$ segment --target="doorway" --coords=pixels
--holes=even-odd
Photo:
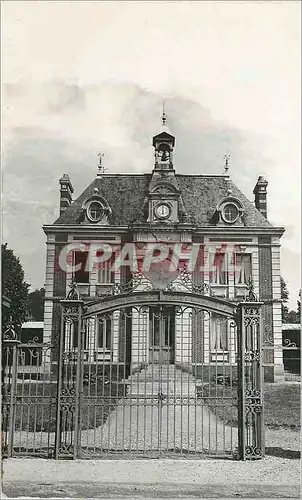
[[[167,306],[161,306],[157,307],[149,307],[149,331],[150,335],[149,354],[149,362],[154,364],[159,363],[164,363],[169,364],[174,363],[175,339],[175,308]]]

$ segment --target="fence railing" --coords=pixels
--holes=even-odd
[[[4,343],[2,350],[2,448],[4,456],[21,455],[39,455],[47,457],[53,456],[55,437],[57,387],[57,378],[53,371],[55,366],[51,359],[56,349],[53,344],[33,343],[23,344],[15,342],[13,343]]]

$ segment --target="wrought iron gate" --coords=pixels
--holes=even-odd
[[[3,353],[5,358],[3,376],[4,392],[4,408],[2,425],[4,448],[8,456],[45,454],[56,458],[123,457],[199,457],[220,456],[240,459],[261,458],[264,454],[261,335],[261,306],[251,290],[246,300],[234,308],[234,304],[204,294],[156,290],[133,292],[110,296],[87,304],[81,301],[75,286],[65,300],[61,301],[61,329],[58,345],[40,345],[39,377],[33,380],[32,371],[26,388],[24,376],[20,378],[19,369],[24,349],[30,349],[31,366],[39,346],[18,344],[8,328],[5,334]]]
[[[52,370],[58,358],[58,347],[55,341],[51,343],[42,343],[39,338],[34,336],[26,343],[21,344],[11,322],[3,333],[2,352],[2,448],[3,456],[35,456],[52,457],[54,453],[55,441],[55,431],[57,415],[56,407],[57,395],[57,374]]]

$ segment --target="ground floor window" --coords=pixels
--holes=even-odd
[[[98,317],[97,320],[97,348],[100,350],[111,350],[112,334],[112,318],[110,317]]]
[[[210,326],[210,347],[211,351],[228,351],[228,328],[227,319],[222,316],[218,315],[219,314],[212,313],[211,317]]]

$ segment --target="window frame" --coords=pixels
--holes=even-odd
[[[238,219],[240,215],[240,210],[237,204],[231,201],[228,201],[222,206],[221,211],[221,216],[224,222],[228,224],[234,224]],[[231,220],[230,220],[227,218],[225,213],[228,206],[231,206],[235,208],[236,210],[236,217]]]
[[[209,334],[209,351],[211,354],[222,353],[229,353],[230,351],[230,332],[229,323],[227,319],[228,318],[223,318],[223,317],[216,313],[211,313],[210,325]],[[212,331],[213,325],[215,318],[219,320],[220,317],[224,319],[226,331],[224,332],[225,338],[225,348],[217,348],[217,337],[215,343],[216,347],[212,347],[212,337],[213,333]],[[222,342],[220,337],[220,345],[222,345]],[[217,336],[217,331],[216,334]]]
[[[215,263],[215,255],[214,251],[211,255],[210,260],[211,266],[209,274],[209,285],[216,287],[247,287],[248,284],[248,278],[254,276],[253,275],[252,260],[252,253],[246,252],[236,252],[233,256],[227,253],[223,253],[223,268],[219,267],[217,271],[213,270]],[[250,274],[247,278],[247,281],[243,283],[237,283],[237,260],[238,256],[243,257],[249,257],[249,262]],[[214,281],[214,274],[219,277],[218,281]],[[221,271],[224,277],[222,281],[220,281]],[[233,263],[231,262],[235,255],[235,262]],[[218,267],[219,263],[215,266]]]
[[[217,252],[211,252],[210,257],[210,264],[211,266],[209,272],[209,284],[213,286],[222,287],[229,287],[230,283],[229,282],[229,276],[228,272],[229,266],[229,261],[228,254],[223,252],[220,254],[223,259],[223,270],[222,272],[224,277],[223,282],[220,282],[221,268],[217,262],[221,258],[217,254]],[[219,277],[218,281],[214,280],[215,275]],[[213,269],[216,268],[216,270]]]
[[[88,250],[84,251],[75,251],[77,250],[73,251],[73,265],[75,266],[81,262],[77,262],[76,256],[78,255],[82,255],[82,256],[86,255],[84,270],[77,270],[79,271],[74,270],[73,274],[73,278],[74,278],[77,284],[81,284],[90,285],[90,271],[85,271],[85,268],[87,264],[87,262],[89,258],[89,252]],[[87,276],[87,281],[79,280],[77,280],[77,274],[79,273],[79,275],[81,273]]]
[[[87,217],[91,222],[96,223],[103,219],[104,213],[104,207],[100,200],[96,199],[91,199],[87,205],[86,210]],[[94,203],[98,204],[100,207],[100,216],[97,218],[93,218],[91,215],[91,207]]]
[[[110,285],[114,284],[114,272],[111,271],[112,266],[113,262],[113,258],[112,258],[107,261],[103,262],[102,262],[98,265],[96,269],[97,277],[97,285]],[[105,275],[105,280],[101,279],[100,278],[102,274]]]
[[[236,252],[235,255],[235,264],[234,277],[233,281],[235,287],[247,287],[249,278],[252,277],[252,253],[240,252]],[[248,277],[247,276],[247,281],[241,282],[242,283],[237,282],[237,260],[238,256],[243,257],[241,258],[248,257],[249,259],[249,267],[250,273]],[[245,274],[243,266],[243,261],[241,264],[241,273]]]
[[[108,352],[106,353],[112,352],[113,332],[113,327],[114,325],[112,316],[106,316],[105,318],[101,319],[102,318],[98,316],[97,315],[96,320],[97,325],[95,338],[96,340],[96,351],[99,352]],[[103,328],[102,337],[103,341],[101,346],[99,341],[100,339],[100,326],[104,327]],[[109,333],[109,342],[107,342],[108,340],[107,336]],[[111,344],[108,348],[107,344]],[[105,325],[105,330],[104,328]]]

